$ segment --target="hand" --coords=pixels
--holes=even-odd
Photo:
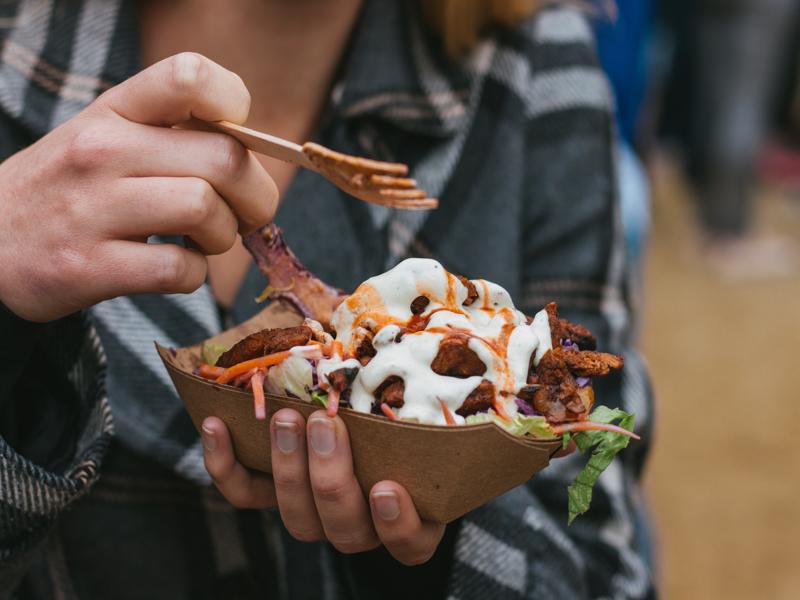
[[[165,59],[103,94],[80,114],[0,165],[0,302],[25,319],[42,321],[54,319],[114,296],[138,293],[174,293],[194,291],[206,280],[206,255],[222,253],[234,244],[237,232],[247,233],[271,220],[277,205],[277,187],[255,157],[233,138],[223,134],[171,129],[191,116],[207,120],[225,119],[241,124],[249,113],[250,96],[240,77],[198,54],[184,53]],[[181,235],[189,237],[191,249],[171,244],[146,244],[149,235]]]
[[[290,409],[282,409],[273,416],[270,425],[273,476],[250,471],[235,460],[228,431],[223,422],[215,417],[207,418],[202,425],[205,465],[219,490],[237,508],[262,508],[278,506],[284,524],[291,535],[301,541],[327,540],[342,553],[353,553],[374,549],[382,543],[399,562],[408,565],[422,564],[432,556],[444,532],[444,524],[421,521],[406,489],[391,481],[383,481],[374,485],[366,501],[354,475],[347,430],[339,416],[331,420],[322,410],[311,414],[307,424],[299,413]]]

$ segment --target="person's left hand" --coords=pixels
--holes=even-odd
[[[312,414],[307,424],[299,413],[290,409],[282,409],[273,416],[270,425],[273,476],[251,471],[236,461],[227,427],[219,418],[209,417],[202,424],[205,465],[217,487],[230,503],[239,508],[262,508],[278,506],[284,525],[292,536],[301,541],[327,540],[342,553],[354,553],[374,549],[382,543],[397,560],[406,565],[422,564],[431,558],[444,533],[444,524],[421,520],[407,491],[396,482],[382,481],[371,487],[368,503],[354,475],[348,433],[340,417],[330,419],[322,409]]]

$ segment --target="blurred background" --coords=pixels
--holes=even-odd
[[[800,463],[795,420],[800,414],[800,395],[796,378],[800,365],[800,9],[798,0],[616,0],[608,18],[596,19],[599,53],[616,91],[621,142],[620,185],[628,250],[636,265],[632,283],[640,295],[640,342],[651,368],[657,397],[658,429],[645,485],[655,524],[661,597],[672,600],[764,598],[786,600],[800,597],[800,571],[794,549],[800,536],[800,481],[792,467]]]

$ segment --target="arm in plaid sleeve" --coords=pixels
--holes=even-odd
[[[111,434],[111,419],[103,386],[104,359],[96,336],[85,315],[77,314],[48,324],[36,324],[21,320],[0,305],[0,331],[4,332],[0,351],[0,590],[11,591],[24,573],[28,561],[62,510],[88,490],[97,478],[101,460]]]

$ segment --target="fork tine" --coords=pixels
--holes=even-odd
[[[422,199],[392,199],[370,200],[370,202],[397,209],[411,210],[434,209],[438,207],[438,200],[433,198],[426,198]]]
[[[369,179],[370,183],[377,187],[384,188],[392,187],[391,188],[411,189],[416,188],[417,183],[415,179],[372,174]]]
[[[397,199],[423,199],[427,196],[424,191],[417,189],[400,189],[384,188],[377,191],[382,196]]]

